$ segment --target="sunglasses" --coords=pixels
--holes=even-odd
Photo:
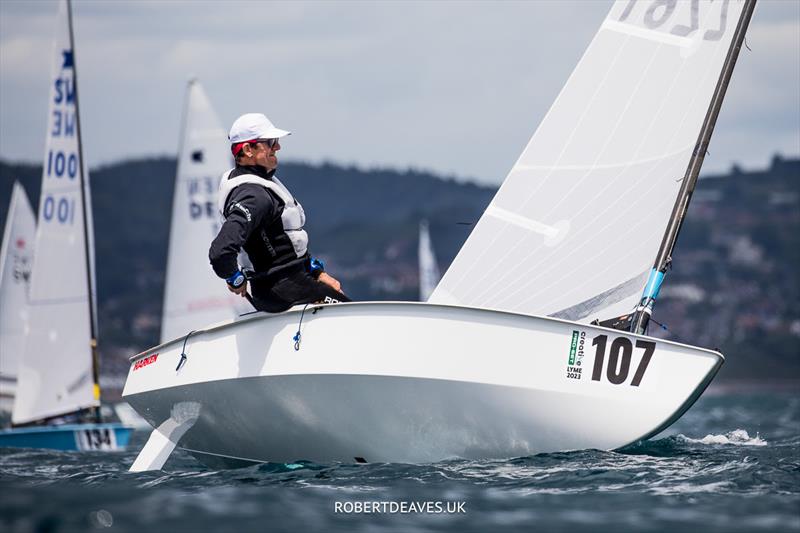
[[[275,144],[276,144],[280,143],[278,138],[273,138],[271,139],[257,139],[253,141],[250,142],[253,143],[261,143],[266,144],[269,148],[273,148]]]
[[[251,145],[256,144],[265,144],[271,149],[277,144],[279,144],[279,139],[275,138],[269,139],[264,139],[261,138],[247,141],[246,141],[231,145],[231,150],[234,156],[238,155],[242,149],[244,145],[249,144]]]

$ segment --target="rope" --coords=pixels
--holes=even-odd
[[[659,322],[652,318],[652,316],[651,315],[650,320],[659,326],[665,331],[669,331],[666,325]]]
[[[296,333],[293,338],[295,351],[299,351],[302,337],[301,330],[304,314],[307,308],[310,304],[308,303],[304,305],[302,310],[297,332]]]
[[[196,330],[192,330],[185,337],[179,362],[175,370],[177,372],[179,371],[188,359],[187,355],[185,354],[185,350],[187,342],[189,338]]]

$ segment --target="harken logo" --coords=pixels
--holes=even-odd
[[[145,366],[155,363],[158,357],[157,353],[139,360],[134,364],[133,370],[135,371]]]

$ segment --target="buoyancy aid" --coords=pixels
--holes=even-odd
[[[253,174],[244,174],[228,179],[233,169],[224,173],[219,186],[218,207],[223,218],[227,217],[227,202],[231,192],[237,187],[246,183],[256,184],[272,192],[282,200],[284,205],[281,215],[281,219],[284,231],[290,240],[298,258],[303,256],[307,253],[308,241],[308,236],[304,228],[306,217],[302,206],[276,177],[272,176],[271,181]]]

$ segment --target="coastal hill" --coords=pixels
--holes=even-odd
[[[727,359],[718,380],[800,379],[800,160],[789,160],[776,156],[765,170],[747,171],[734,167],[728,175],[702,177],[699,182],[654,316],[667,330],[650,329],[658,336],[722,350]],[[338,278],[349,295],[357,300],[416,300],[418,291],[417,238],[419,220],[428,219],[439,265],[444,272],[496,190],[412,170],[363,169],[326,164],[282,163],[279,174],[307,209],[312,252],[325,259],[329,270]],[[103,374],[125,374],[128,368],[127,357],[158,342],[170,215],[176,160],[159,158],[120,162],[90,170],[95,230],[100,340]],[[38,203],[42,167],[0,162],[0,221],[4,222],[14,178],[22,183],[35,207]]]

